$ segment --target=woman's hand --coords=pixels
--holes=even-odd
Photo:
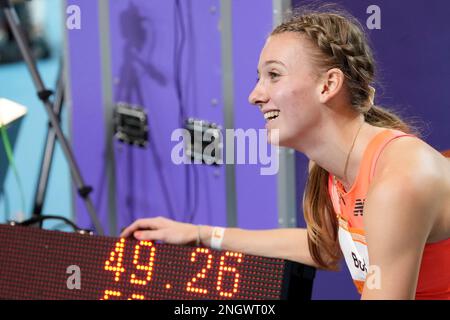
[[[157,218],[140,219],[136,221],[129,226],[121,233],[120,237],[124,238],[129,237],[132,235],[139,240],[146,240],[153,241],[158,240],[168,244],[173,244],[182,245],[191,243],[196,241],[198,231],[196,226],[192,224],[178,222],[162,217],[155,217]]]

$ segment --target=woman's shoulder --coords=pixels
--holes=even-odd
[[[386,145],[379,157],[374,175],[374,179],[386,178],[393,176],[405,176],[414,179],[436,179],[436,181],[444,181],[450,178],[450,162],[438,151],[421,139],[415,136],[402,136],[402,137],[391,141]]]
[[[410,216],[411,211],[403,216],[407,218],[418,218],[413,220],[422,221],[417,217],[427,217],[433,225],[428,238],[428,243],[449,238],[450,227],[450,159],[446,158],[438,151],[419,138],[407,136],[394,140],[387,145],[380,156],[368,194],[368,202],[379,202],[382,198],[385,205],[389,205],[390,201],[400,204],[409,208],[422,208],[417,216]]]
[[[380,156],[369,191],[368,198],[372,195],[377,194],[387,198],[394,197],[398,199],[400,203],[408,204],[408,206],[426,208],[426,212],[428,217],[436,222],[439,221],[439,230],[434,230],[430,236],[436,235],[437,238],[447,237],[450,230],[450,161],[446,158],[438,151],[417,137],[406,136],[399,139],[394,140],[388,144]]]

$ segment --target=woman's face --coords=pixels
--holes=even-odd
[[[294,147],[297,140],[302,138],[304,132],[319,122],[320,113],[319,88],[315,67],[311,61],[309,43],[301,35],[296,33],[287,32],[269,37],[261,53],[258,68],[258,82],[248,98],[251,103],[259,106],[266,120],[266,129],[268,129],[268,139],[270,143],[288,147]],[[279,135],[279,141],[276,141],[277,131]]]

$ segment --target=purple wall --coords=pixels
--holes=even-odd
[[[149,146],[146,150],[115,143],[116,169],[116,198],[119,228],[124,227],[136,219],[161,215],[181,221],[225,226],[226,217],[225,196],[225,175],[224,166],[191,165],[173,165],[171,158],[171,150],[176,143],[170,141],[172,131],[183,126],[181,121],[191,117],[202,119],[223,125],[223,112],[221,74],[219,18],[220,1],[180,1],[178,12],[174,1],[110,1],[111,23],[111,47],[115,102],[125,102],[142,106],[147,112],[149,119]],[[182,97],[178,100],[176,92],[176,74],[179,75]],[[177,60],[181,65],[176,70]],[[177,48],[185,48],[176,53]],[[212,101],[217,100],[216,106]]]
[[[94,190],[90,195],[105,230],[107,233],[107,182],[105,161],[104,116],[103,108],[101,78],[100,39],[98,20],[98,6],[97,1],[87,0],[68,0],[67,5],[79,5],[82,15],[82,22],[81,29],[68,30],[68,48],[71,58],[69,62],[72,99],[72,108],[71,113],[72,127],[71,142],[74,150],[75,158],[80,168],[81,173],[87,185],[93,186]],[[83,201],[75,194],[76,223],[83,228],[94,229]]]
[[[424,139],[436,149],[441,150],[450,148],[450,131],[448,125],[450,118],[450,93],[448,89],[450,73],[450,23],[448,19],[448,13],[450,9],[450,1],[428,1],[424,0],[408,1],[394,1],[382,0],[375,3],[381,8],[381,30],[368,30],[378,65],[378,79],[380,83],[377,87],[376,103],[400,112],[406,119],[410,118],[418,122],[418,127],[422,130]],[[359,1],[341,0],[340,3],[358,18],[365,25],[367,14],[366,9],[373,1]]]
[[[234,119],[236,128],[249,129],[264,129],[265,120],[258,108],[248,103],[248,97],[256,83],[258,63],[260,51],[264,45],[267,36],[272,28],[272,1],[246,0],[248,1],[234,1],[232,6],[233,36],[234,96],[235,101],[234,108]],[[277,188],[277,175],[262,176],[260,172],[261,164],[250,164],[242,165],[236,164],[236,190],[237,204],[238,226],[242,228],[260,229],[269,228],[274,228],[278,226]],[[257,13],[251,15],[251,23],[249,19],[249,12],[254,12],[257,7]]]

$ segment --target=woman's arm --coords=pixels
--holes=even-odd
[[[251,231],[237,228],[226,228],[222,245],[222,250],[226,250],[240,252],[247,254],[290,260],[315,267],[317,267],[310,254],[308,244],[306,229],[296,228]],[[122,232],[121,237],[128,237],[132,235],[139,240],[149,240],[153,241],[157,240],[172,244],[178,244],[182,245],[196,242],[198,235],[202,244],[209,247],[213,227],[209,226],[198,226],[186,223],[177,222],[163,217],[143,219],[138,220],[128,227]]]
[[[227,228],[224,237],[222,244],[222,249],[225,250],[241,252],[248,254],[282,259],[289,260],[312,266],[317,267],[310,254],[307,237],[307,233],[306,229],[298,228],[290,228],[266,230],[258,230],[254,231],[235,228]],[[213,228],[209,226],[201,226],[201,241],[205,246],[209,246]]]
[[[438,215],[442,189],[440,173],[435,170],[436,166],[426,155],[417,157],[421,153],[412,154],[404,151],[403,155],[397,153],[374,181],[366,198],[364,213],[364,222],[369,256],[370,268],[363,292],[362,299],[414,299],[415,296],[423,250]]]

